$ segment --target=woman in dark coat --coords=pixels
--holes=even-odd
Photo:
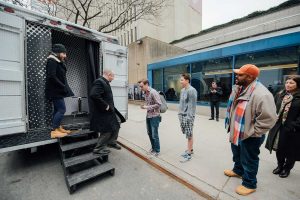
[[[266,144],[266,148],[270,150],[270,154],[274,149],[276,152],[277,161],[278,165],[277,168],[273,170],[273,174],[279,174],[280,177],[284,178],[289,176],[290,170],[294,167],[295,161],[300,161],[300,76],[289,76],[286,81],[285,86],[285,90],[279,92],[275,99],[277,107],[278,119],[274,127],[270,130]]]
[[[51,134],[51,138],[57,138],[65,136],[72,131],[63,129],[61,125],[63,119],[65,111],[66,113],[66,108],[64,100],[65,97],[74,96],[74,94],[70,88],[67,82],[66,74],[67,70],[65,66],[64,61],[66,57],[66,49],[64,45],[60,44],[54,44],[52,47],[52,51],[47,60],[46,69],[46,88],[45,93],[47,98],[52,101],[54,107],[53,118],[53,122]]]

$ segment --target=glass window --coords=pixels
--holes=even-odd
[[[128,39],[127,37],[128,41],[128,45],[131,43],[130,38],[130,34],[128,30],[127,33]]]
[[[137,41],[137,27],[135,27],[135,41]]]
[[[164,71],[164,91],[166,95],[166,99],[169,101],[178,101],[180,97],[181,86],[180,83],[180,77],[182,73],[189,73],[189,65],[180,65],[178,66],[165,68]]]
[[[131,42],[135,41],[134,40],[133,35],[133,29],[130,30],[131,36]]]
[[[208,93],[212,82],[216,82],[218,86],[222,89],[223,94],[221,98],[221,105],[225,106],[231,92],[232,84],[232,57],[227,57],[229,58],[213,59],[192,64],[191,73],[192,71],[192,76],[191,85],[197,90],[198,94],[198,101],[204,104],[209,104],[209,98]]]
[[[163,69],[156,69],[158,70],[153,70],[153,82],[152,87],[158,91],[163,91]]]
[[[259,67],[261,71],[259,79],[274,95],[279,91],[284,88],[284,81],[287,75],[293,75],[297,74],[297,68],[299,56],[298,53],[299,46],[297,47],[290,47],[260,52],[252,53],[241,55],[236,57],[236,68],[240,68],[242,65],[250,63],[250,64],[254,64]]]
[[[124,46],[128,45],[127,44],[126,39],[126,33],[124,33]]]

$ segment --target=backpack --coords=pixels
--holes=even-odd
[[[165,99],[165,96],[163,92],[159,91],[158,93],[159,93],[160,98],[162,105],[161,103],[160,109],[160,113],[165,113],[166,112],[168,108],[167,103]]]

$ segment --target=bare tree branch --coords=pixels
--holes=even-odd
[[[55,4],[55,12],[49,13],[52,9],[48,9],[48,13],[52,15],[59,17],[63,17],[70,21],[74,22],[74,23],[89,27],[93,27],[99,31],[106,33],[110,33],[117,30],[122,28],[133,21],[141,19],[148,21],[154,24],[154,20],[161,15],[163,9],[168,6],[168,2],[171,0],[38,0],[44,4]]]

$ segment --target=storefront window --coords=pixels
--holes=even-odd
[[[158,91],[163,91],[163,69],[156,69],[158,70],[153,70],[153,83],[152,87]]]
[[[290,47],[286,48],[278,49],[266,51],[242,55],[236,57],[236,68],[240,68],[242,65],[250,63],[250,64],[254,64],[259,67],[261,71],[259,79],[274,95],[279,91],[284,88],[284,81],[287,75],[293,75],[297,74],[297,67],[298,63],[299,55],[298,51],[299,47]]]
[[[189,66],[187,65],[180,65],[178,66],[165,68],[164,71],[164,91],[166,95],[166,99],[169,101],[178,101],[180,97],[180,93],[181,89],[180,80],[181,74],[185,73],[189,73]]]
[[[213,59],[192,64],[192,79],[191,83],[193,87],[197,90],[198,94],[198,101],[203,104],[209,104],[209,99],[208,95],[211,84],[213,81],[217,83],[218,87],[221,87],[223,94],[221,98],[221,105],[225,105],[228,100],[231,91],[232,83],[232,57],[217,59]]]

